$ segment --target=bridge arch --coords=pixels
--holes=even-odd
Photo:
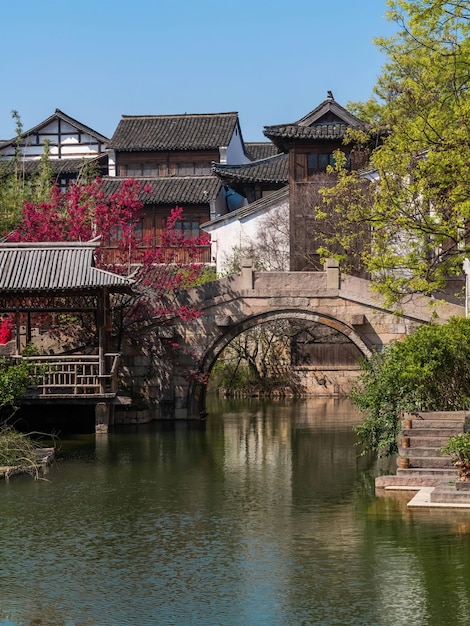
[[[188,403],[189,413],[194,416],[200,416],[206,414],[206,386],[202,381],[206,379],[222,351],[240,334],[261,324],[283,320],[298,320],[327,326],[347,337],[359,350],[366,357],[370,357],[372,352],[358,333],[354,329],[343,322],[332,317],[309,310],[295,308],[284,308],[275,310],[271,310],[248,316],[223,329],[207,348],[200,360],[199,376],[190,383],[188,390]]]

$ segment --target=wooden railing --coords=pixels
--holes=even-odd
[[[107,397],[115,395],[117,391],[117,373],[120,357],[120,353],[106,353],[104,357],[104,363],[100,364],[99,355],[57,355],[22,357],[13,357],[13,359],[22,359],[34,363],[34,375],[37,382],[31,386],[26,395],[28,397],[50,398],[57,397]]]
[[[210,246],[198,246],[189,251],[184,248],[169,248],[164,251],[164,263],[176,263],[184,265],[193,263],[202,264],[209,264],[211,261],[211,250]],[[101,253],[101,258],[103,263],[112,265],[115,264],[126,264],[129,262],[132,264],[139,263],[142,256],[143,249],[138,249],[135,254],[128,258],[123,258],[123,253],[114,248],[104,248]]]

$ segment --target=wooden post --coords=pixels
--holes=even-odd
[[[105,326],[106,324],[106,309],[107,291],[105,288],[98,298],[97,325],[98,323],[98,342],[99,364],[99,370],[100,394],[105,394],[104,377],[106,373],[105,368],[106,332]]]
[[[20,316],[18,308],[18,302],[16,302],[15,318],[16,336],[16,354],[19,355],[21,354],[21,347],[20,326]]]

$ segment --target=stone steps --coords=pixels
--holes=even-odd
[[[402,435],[399,450],[399,456],[408,460],[397,459],[397,464],[408,463],[408,469],[421,469],[426,472],[435,469],[443,469],[447,468],[455,474],[450,456],[440,454],[440,450],[450,437],[464,432],[466,420],[470,420],[470,413],[465,411],[454,412],[446,411],[433,412],[407,413],[403,416],[402,426]]]
[[[454,421],[456,420],[460,422],[470,421],[470,411],[418,411],[414,412],[408,412],[404,413],[403,418],[405,420],[409,419],[418,421],[427,420],[447,420]]]
[[[416,436],[412,436],[412,441],[413,447],[434,448],[439,449],[447,443],[449,437],[454,434],[458,434],[462,432],[461,430],[454,433],[448,433],[436,436],[431,433],[425,436],[421,436],[421,432]],[[402,437],[401,448],[406,449],[410,446],[411,438],[407,437]],[[403,441],[403,439],[408,439],[408,441]]]
[[[376,477],[376,487],[387,489],[412,489],[423,487],[408,505],[412,506],[453,506],[470,508],[470,490],[461,489],[461,484],[458,480],[458,473],[449,456],[440,454],[440,450],[451,436],[463,433],[470,424],[470,412],[464,411],[457,412],[431,412],[411,414],[405,414],[402,424],[402,435],[399,444],[399,455],[397,462],[398,467],[395,475]],[[425,493],[417,504],[412,504],[421,493],[427,489],[429,493],[429,501]],[[407,467],[400,467],[404,456]]]
[[[402,477],[434,476],[442,480],[448,479],[451,480],[455,480],[457,476],[457,469],[450,467],[446,468],[410,468],[406,469],[398,468],[397,469],[396,475]]]
[[[445,443],[449,437],[459,434],[463,432],[462,425],[458,428],[434,428],[404,429],[402,432],[402,437],[425,438],[433,437],[438,438]]]
[[[438,456],[417,456],[413,454],[408,454],[408,468],[436,468],[440,469],[447,468],[452,468],[452,463],[448,457]]]
[[[437,485],[430,494],[430,501],[434,503],[470,503],[470,490],[459,490],[453,485]]]
[[[434,446],[430,445],[425,447],[423,446],[416,446],[414,445],[407,448],[399,447],[399,454],[403,456],[411,456],[415,458],[434,457],[438,456],[450,460],[450,457],[447,455],[441,455],[439,451],[442,446],[440,445]]]
[[[455,420],[420,420],[416,421],[412,420],[414,421],[409,421],[403,424],[403,432],[408,432],[426,430],[434,430],[438,429],[447,430],[462,430],[464,422],[459,421]],[[405,424],[412,424],[409,427]]]

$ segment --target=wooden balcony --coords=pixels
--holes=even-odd
[[[193,263],[200,264],[207,264],[211,263],[211,246],[197,246],[189,252],[186,248],[170,248],[164,251],[164,262],[168,264],[174,263],[182,265],[189,265]],[[103,263],[111,265],[121,265],[124,263],[138,264],[145,249],[139,249],[133,254],[130,259],[123,259],[122,252],[114,248],[108,247],[101,250],[101,256]]]
[[[11,357],[14,363],[17,358],[34,363],[35,374],[38,382],[30,387],[24,396],[24,400],[89,400],[112,399],[116,397],[118,387],[117,374],[120,357],[120,353],[106,353],[101,363],[99,355],[56,355],[24,357],[20,356]]]

